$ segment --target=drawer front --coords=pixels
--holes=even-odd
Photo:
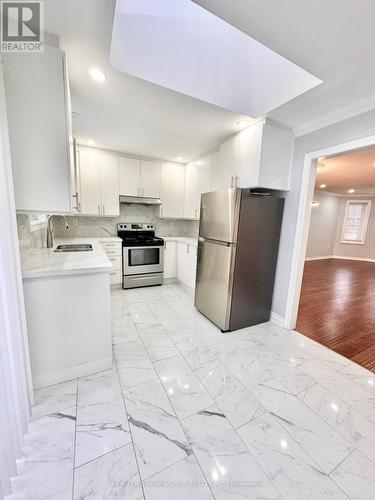
[[[101,242],[101,244],[104,250],[107,254],[120,255],[121,255],[122,247],[121,243],[111,243]]]

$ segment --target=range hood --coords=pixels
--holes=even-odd
[[[159,198],[144,197],[128,196],[120,196],[120,203],[128,204],[132,204],[153,205],[161,205],[161,202]]]

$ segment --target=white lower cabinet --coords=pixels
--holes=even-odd
[[[99,240],[108,258],[111,262],[113,268],[110,274],[110,285],[118,285],[122,284],[122,241],[110,241],[103,239],[105,240]]]
[[[165,241],[164,262],[164,278],[166,279],[177,278],[177,241]]]
[[[178,280],[191,288],[195,289],[196,267],[197,249],[195,246],[182,242],[178,242],[177,259],[177,276]]]

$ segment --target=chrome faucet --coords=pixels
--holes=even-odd
[[[47,238],[46,240],[47,248],[53,248],[53,230],[52,226],[51,221],[53,217],[63,217],[65,221],[66,227],[66,229],[69,229],[69,225],[65,216],[63,215],[53,214],[47,217]]]

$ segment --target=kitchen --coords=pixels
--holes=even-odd
[[[9,463],[13,464],[0,483],[4,498],[50,499],[87,498],[302,498],[368,498],[374,466],[371,438],[375,417],[372,394],[353,378],[372,377],[348,360],[295,332],[286,314],[295,238],[290,229],[300,209],[300,151],[310,153],[326,145],[309,146],[278,110],[324,87],[319,70],[310,72],[263,45],[196,2],[160,0],[157,13],[148,1],[69,2],[45,1],[44,51],[34,54],[1,52],[2,157],[9,200],[3,205],[5,224],[4,277],[13,272],[13,280],[5,280],[3,298],[15,323],[8,338],[10,366],[8,376],[17,395]],[[319,400],[353,418],[358,440],[342,420],[336,425]],[[344,143],[349,137],[333,133],[327,144]],[[367,467],[366,478],[352,479],[358,467]],[[256,69],[242,65],[245,49]],[[8,416],[0,414],[2,429],[12,425]],[[219,59],[229,47],[235,57]],[[221,86],[216,84],[216,66],[220,69]],[[332,393],[332,379],[339,388],[336,398]],[[202,69],[198,86],[193,74]],[[365,137],[365,123],[358,133]]]

